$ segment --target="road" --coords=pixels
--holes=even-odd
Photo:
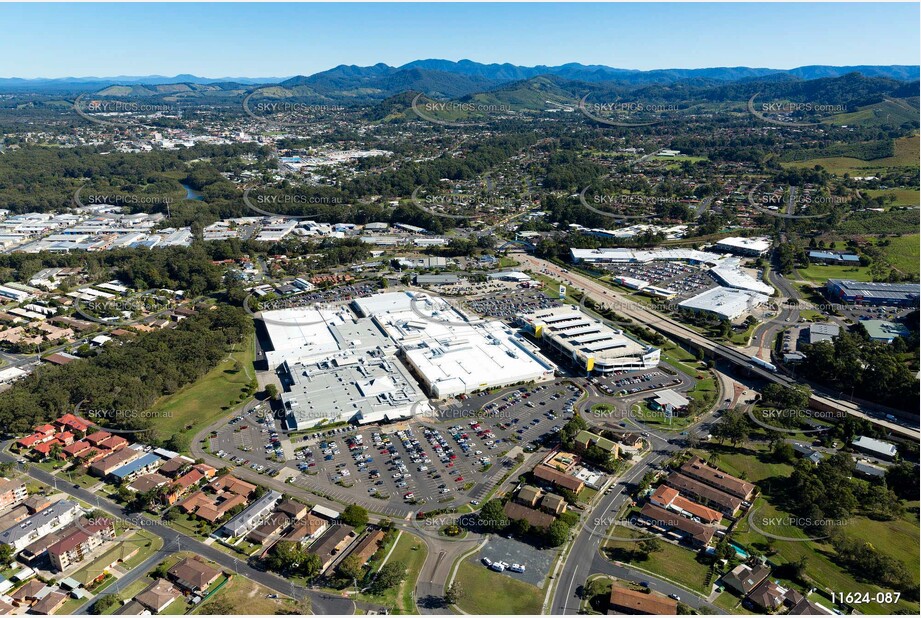
[[[557,585],[549,614],[578,614],[582,599],[581,590],[587,578],[592,574],[603,573],[622,579],[635,582],[650,582],[653,589],[664,594],[676,594],[681,597],[682,602],[696,609],[705,606],[715,613],[725,613],[709,604],[705,599],[683,588],[627,565],[611,562],[602,556],[600,552],[604,535],[624,507],[631,499],[625,484],[637,483],[658,464],[671,458],[681,448],[655,436],[651,436],[653,447],[623,476],[610,494],[601,496],[593,510],[584,515],[577,536],[572,544],[565,563],[557,577]],[[601,522],[597,527],[594,522]]]
[[[564,272],[562,268],[548,261],[523,253],[515,256],[522,264],[525,269],[529,268],[537,272],[547,270],[550,275],[571,286],[580,289],[597,302],[610,306],[619,314],[635,320],[641,324],[659,331],[671,338],[691,344],[707,352],[713,357],[722,358],[746,370],[754,377],[788,386],[799,383],[791,377],[752,365],[747,353],[711,340],[681,323],[624,296],[596,280],[573,271]],[[810,385],[813,390],[810,404],[825,409],[833,410],[867,420],[892,432],[917,440],[921,435],[917,429],[877,418],[867,411],[880,416],[893,411],[882,406],[866,403],[856,404],[837,398],[835,393],[815,385]]]
[[[87,504],[93,505],[115,517],[123,520],[139,522],[146,529],[163,539],[163,550],[189,551],[219,565],[226,571],[234,572],[284,595],[299,599],[309,597],[314,614],[353,614],[355,606],[351,600],[305,589],[279,576],[252,568],[247,563],[197,539],[182,533],[160,521],[129,511],[123,507],[86,489],[65,483],[52,475],[34,466],[29,466],[25,473],[33,479],[65,493]],[[17,462],[16,458],[7,452],[5,444],[0,456],[0,462]],[[139,568],[134,571],[143,575],[146,571]]]

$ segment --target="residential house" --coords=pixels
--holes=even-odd
[[[102,518],[102,519],[89,520],[81,519],[75,530],[51,546],[47,550],[49,558],[53,566],[59,571],[63,571],[72,565],[83,561],[96,549],[106,542],[114,539],[115,535],[114,525],[111,519]]]
[[[531,508],[536,507],[543,494],[542,490],[536,487],[530,485],[526,485],[520,489],[515,499],[519,503]]]
[[[613,584],[609,599],[609,609],[616,613],[636,615],[677,615],[678,603],[674,600],[654,592],[643,592],[619,586]]]
[[[20,480],[11,480],[4,477],[0,479],[0,510],[5,509],[10,506],[18,504],[24,501],[28,496],[28,492],[25,483]]]
[[[134,597],[136,601],[154,613],[160,613],[164,610],[176,600],[182,597],[182,593],[170,582],[161,578],[158,578],[139,594]]]
[[[167,575],[181,588],[190,593],[199,593],[204,591],[220,577],[221,571],[209,565],[203,560],[197,556],[185,558],[169,569]]]
[[[718,523],[723,519],[720,512],[684,498],[677,490],[666,485],[660,485],[650,497],[650,503],[678,513],[686,517],[706,523]]]
[[[682,474],[724,492],[737,497],[744,501],[750,501],[755,491],[754,485],[723,472],[705,463],[698,457],[693,457],[681,466],[680,470]]]
[[[680,539],[697,548],[706,547],[711,541],[716,531],[715,527],[702,524],[648,502],[640,511],[640,518],[647,520],[653,528],[659,528],[666,535]]]
[[[536,478],[546,481],[557,487],[569,490],[574,493],[578,493],[584,488],[584,484],[581,480],[543,464],[534,467],[533,473]]]
[[[568,505],[564,498],[556,494],[548,493],[543,496],[540,502],[540,509],[554,515],[559,515],[566,512]]]
[[[556,519],[553,515],[510,501],[504,505],[504,514],[511,520],[523,520],[528,522],[532,527],[539,528],[548,528]]]
[[[321,560],[322,564],[321,571],[326,571],[335,560],[339,553],[350,545],[356,537],[354,529],[350,526],[342,524],[337,524],[332,526],[314,543],[309,548],[307,552],[318,556]]]
[[[353,556],[359,559],[362,564],[366,564],[378,550],[386,534],[382,530],[376,529],[366,534],[354,547],[349,553],[349,556]]]
[[[742,499],[731,495],[679,473],[673,472],[666,479],[666,484],[677,490],[682,494],[690,497],[708,507],[719,511],[729,517],[734,517],[741,507]]]
[[[725,574],[722,578],[724,585],[740,594],[742,596],[746,596],[766,579],[770,574],[770,568],[761,564],[755,565],[754,567],[744,564],[736,566],[730,573]]]
[[[586,430],[581,430],[574,439],[575,444],[580,450],[585,450],[593,446],[597,447],[615,457],[619,456],[619,446],[612,440]]]
[[[82,513],[82,509],[77,503],[66,500],[62,500],[33,515],[23,522],[16,524],[0,533],[0,543],[10,546],[15,554],[36,540],[71,523]]]

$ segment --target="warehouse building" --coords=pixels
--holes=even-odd
[[[858,436],[853,440],[851,445],[855,449],[877,457],[890,460],[895,458],[898,453],[897,448],[894,444],[865,436]]]
[[[660,359],[660,350],[641,343],[627,336],[623,331],[609,327],[599,320],[589,316],[572,306],[562,306],[519,315],[518,320],[524,330],[539,340],[549,350],[564,357],[575,366],[588,372],[607,373],[621,370],[656,368]]]
[[[826,289],[831,296],[844,302],[866,305],[906,306],[918,306],[921,293],[921,285],[914,283],[882,283],[864,282],[842,279],[829,279],[826,284]]]

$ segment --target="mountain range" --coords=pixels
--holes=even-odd
[[[138,76],[38,78],[0,78],[0,91],[96,91],[112,85],[157,86],[176,84],[210,85],[219,87],[276,84],[289,89],[300,89],[304,94],[315,93],[372,91],[385,96],[410,89],[428,93],[434,96],[457,96],[485,90],[505,84],[542,76],[551,76],[588,83],[614,83],[636,86],[694,81],[713,85],[718,82],[735,82],[768,78],[789,78],[803,80],[838,77],[851,73],[903,81],[919,80],[919,65],[845,66],[813,65],[789,69],[738,67],[720,67],[693,69],[632,70],[606,66],[571,63],[555,66],[524,66],[509,64],[485,64],[467,60],[454,61],[437,59],[414,60],[397,67],[381,63],[370,66],[343,65],[307,76],[254,78],[248,77],[208,78],[185,74],[170,77],[160,75]]]

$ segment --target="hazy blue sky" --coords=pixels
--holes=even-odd
[[[485,63],[504,62],[527,65],[575,62],[639,69],[738,66],[789,68],[805,65],[919,64],[919,4],[825,4],[357,4],[0,4],[0,77],[106,76],[190,73],[208,77],[240,76],[263,77],[314,73],[341,64],[369,65],[379,62],[395,65],[422,58],[469,59]]]

